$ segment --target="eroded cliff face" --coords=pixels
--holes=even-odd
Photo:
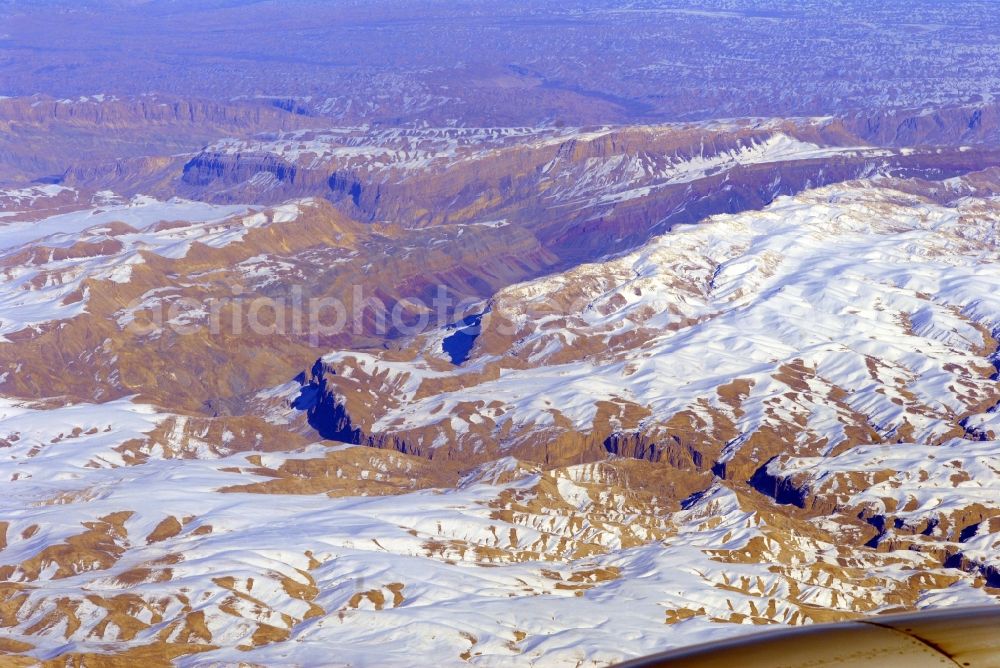
[[[975,105],[945,107],[940,109],[894,110],[871,114],[858,114],[843,121],[845,128],[873,144],[889,146],[911,146],[941,145],[964,146],[996,144],[1000,136],[1000,106],[995,103],[984,103]]]
[[[288,131],[321,125],[316,119],[293,113],[262,101],[226,102],[153,96],[120,99],[112,96],[97,96],[72,99],[57,99],[37,96],[0,99],[0,182],[26,184],[40,179],[57,180],[70,179],[73,186],[94,190],[109,188],[127,196],[140,192],[152,194],[156,182],[175,177],[180,165],[171,160],[179,154],[195,152],[221,136],[247,137],[262,132]],[[137,179],[138,164],[147,159],[160,159],[155,179]],[[128,179],[118,180],[124,169],[128,169]]]
[[[393,222],[413,229],[496,219],[530,230],[569,267],[616,252],[629,250],[677,224],[695,222],[711,215],[762,208],[780,196],[830,184],[882,174],[941,180],[1000,164],[1000,155],[982,135],[978,146],[961,149],[944,142],[946,135],[922,134],[911,142],[853,128],[856,120],[806,119],[799,121],[765,121],[661,126],[642,128],[460,130],[454,129],[296,132],[260,140],[219,142],[186,162],[181,190],[189,196],[223,202],[242,201],[280,202],[291,197],[314,196],[330,199],[346,214],[360,220]],[[965,110],[952,111],[959,118]]]
[[[29,97],[5,98],[0,101],[0,116],[9,128],[16,125],[35,126],[52,126],[75,125],[83,127],[97,126],[119,130],[139,127],[187,125],[198,128],[203,132],[226,129],[255,131],[293,129],[309,121],[279,106],[251,101],[241,102],[225,102],[203,99],[182,99],[151,95],[142,97],[118,98],[114,96],[96,96],[71,99],[58,99],[37,95]]]

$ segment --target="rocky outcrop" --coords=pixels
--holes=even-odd
[[[42,96],[0,98],[0,123],[21,126],[68,126],[86,128],[102,128],[119,131],[131,128],[165,126],[182,126],[195,127],[200,134],[208,129],[236,132],[247,131],[253,132],[296,129],[314,123],[279,105],[252,101],[240,102],[225,102],[203,99],[180,99],[161,96],[146,96],[125,98],[105,97],[58,99]]]
[[[317,360],[311,370],[308,382],[303,384],[300,395],[292,402],[292,408],[305,411],[310,425],[324,438],[347,443],[360,444],[363,436],[360,428],[354,426],[344,403],[328,385],[326,379],[326,374],[336,374],[336,370],[323,364],[322,360]]]
[[[268,154],[242,154],[230,155],[203,153],[185,162],[180,182],[186,186],[203,186],[211,184],[221,187],[233,187],[255,179],[262,183],[262,189],[272,190],[277,189],[277,193],[263,197],[253,195],[253,185],[247,186],[248,191],[226,195],[226,199],[244,201],[283,201],[299,195],[309,195],[322,185],[323,176],[298,167],[276,156]],[[261,180],[262,175],[269,177]]]
[[[959,105],[925,109],[884,111],[847,117],[843,121],[844,128],[868,142],[878,145],[904,147],[938,145],[996,145],[1000,140],[1000,106],[996,103],[982,103],[977,105]]]
[[[794,505],[800,508],[806,508],[809,495],[808,488],[799,487],[795,485],[791,478],[780,477],[773,474],[768,470],[770,464],[777,458],[775,457],[762,465],[747,482],[757,491],[770,497],[780,504]]]

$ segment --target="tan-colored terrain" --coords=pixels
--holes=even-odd
[[[966,119],[954,109],[920,121],[892,117],[896,131],[850,118],[582,128],[328,128],[310,116],[238,101],[225,105],[115,100],[29,103],[0,100],[10,137],[39,138],[58,129],[68,143],[17,177],[58,167],[60,183],[20,183],[0,191],[0,350],[0,540],[0,653],[13,665],[271,665],[362,664],[375,652],[383,665],[410,665],[415,654],[442,663],[596,665],[761,625],[802,624],[941,605],[995,602],[998,594],[997,361],[1000,276],[997,152],[987,143],[933,145]],[[83,161],[67,157],[113,128],[120,143]],[[146,131],[162,151],[143,156],[139,138]]]

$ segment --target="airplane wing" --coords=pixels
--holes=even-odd
[[[910,614],[876,616],[838,623],[798,627],[680,649],[619,664],[619,668],[809,668],[832,667],[863,668],[1000,668],[1000,606],[934,610]]]

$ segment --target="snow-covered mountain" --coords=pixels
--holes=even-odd
[[[248,113],[252,105],[164,108],[131,101],[90,99],[37,105],[10,101],[12,138],[71,123],[75,147],[119,123],[130,132],[149,122],[173,153],[137,156],[123,129],[120,161],[68,163],[57,183],[13,182],[0,191],[0,531],[0,662],[96,665],[414,665],[600,665],[710,638],[893,611],[998,601],[1000,594],[1000,387],[997,383],[1000,289],[1000,153],[969,107],[869,118],[754,119],[653,125],[503,128],[316,126],[317,118]],[[211,139],[194,149],[182,143],[186,112]],[[38,165],[64,164],[61,152]]]
[[[963,181],[950,181],[951,200],[936,203],[907,182],[881,178],[821,188],[779,199],[762,211],[720,216],[659,236],[635,252],[504,289],[481,305],[480,331],[466,361],[453,366],[446,351],[451,329],[432,330],[391,353],[340,351],[325,355],[313,385],[322,385],[326,406],[315,409],[316,421],[339,409],[345,435],[354,430],[361,441],[427,455],[467,457],[525,453],[559,463],[607,452],[657,461],[664,458],[748,479],[758,465],[779,452],[830,455],[861,442],[937,442],[964,435],[980,415],[1000,402],[995,376],[1000,284],[1000,208],[995,200],[964,195]]]

